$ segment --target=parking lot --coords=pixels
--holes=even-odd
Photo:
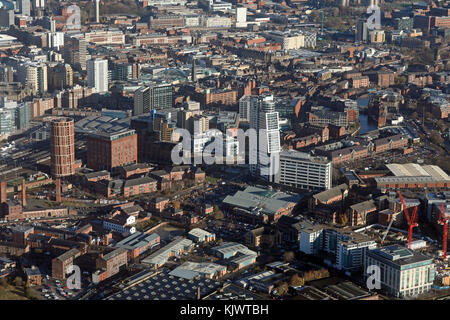
[[[43,300],[70,300],[74,299],[82,292],[83,288],[87,287],[88,283],[86,274],[82,274],[82,280],[81,289],[70,289],[67,287],[66,280],[59,280],[53,279],[48,275],[43,275],[42,280],[42,285],[35,290],[38,299]]]

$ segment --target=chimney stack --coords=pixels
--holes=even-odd
[[[60,178],[57,178],[56,181],[56,202],[61,202],[61,182]]]
[[[7,183],[5,181],[1,181],[0,184],[0,203],[3,203],[7,201]]]
[[[25,179],[23,179],[22,182],[22,206],[25,207],[27,205],[26,200],[26,188]]]

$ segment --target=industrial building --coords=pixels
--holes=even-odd
[[[412,189],[435,188],[450,188],[450,178],[440,167],[433,165],[424,165],[422,166],[418,164],[409,163],[407,164],[388,164],[387,166],[394,176],[377,177],[375,179],[377,187],[381,189]]]
[[[291,213],[294,208],[301,199],[301,195],[288,194],[281,192],[277,192],[267,189],[249,186],[243,191],[238,191],[232,196],[226,196],[222,203],[223,206],[230,211],[239,219],[244,221],[248,221],[253,224],[257,221],[268,222],[275,222],[282,216]]]
[[[179,257],[182,253],[190,251],[193,247],[193,243],[191,240],[181,237],[176,239],[157,251],[152,254],[146,258],[142,260],[142,263],[149,265],[156,269],[160,267],[166,263],[171,257]]]
[[[118,242],[114,246],[114,248],[123,248],[128,250],[128,259],[134,259],[141,255],[145,252],[160,244],[160,239],[159,235],[155,233],[147,234],[142,233],[138,231]]]

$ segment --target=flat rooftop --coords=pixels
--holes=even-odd
[[[200,296],[203,297],[215,292],[222,285],[219,281],[200,277],[191,279],[187,279],[173,275],[170,275],[170,270],[164,269],[163,271],[150,278],[136,284],[128,288],[123,287],[123,290],[107,298],[106,300],[196,300],[197,296],[197,288],[200,288]]]
[[[431,177],[435,180],[440,181],[450,181],[450,177],[439,167],[435,165],[421,165],[413,163],[408,163],[406,164],[387,164],[386,167],[397,177]]]

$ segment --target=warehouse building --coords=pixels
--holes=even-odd
[[[153,248],[158,245],[159,245],[160,241],[160,237],[157,233],[147,234],[140,232],[135,232],[135,233],[125,238],[114,245],[115,248],[125,248],[128,252],[128,259],[134,259],[141,255],[148,250]]]
[[[412,189],[435,188],[450,188],[450,178],[440,167],[433,165],[422,165],[411,163],[406,164],[388,164],[387,167],[394,176],[388,176],[375,178],[376,184],[379,189]]]
[[[193,243],[191,240],[181,237],[176,239],[167,245],[152,254],[146,258],[142,260],[142,264],[148,264],[154,268],[158,268],[165,264],[171,257],[178,257],[185,252],[189,252],[193,247]]]
[[[302,195],[289,194],[281,192],[277,192],[267,189],[249,186],[243,191],[238,191],[232,196],[228,196],[223,200],[222,204],[226,210],[229,210],[238,219],[253,224],[268,222],[275,222],[284,215],[290,214],[296,205],[301,200]]]
[[[243,268],[256,262],[256,259],[258,255],[257,252],[253,251],[249,249],[245,246],[239,243],[231,242],[227,242],[211,249],[214,255],[222,259],[227,260],[228,263],[238,269]]]
[[[227,267],[219,264],[207,262],[195,263],[197,262],[188,262],[190,261],[184,263],[168,274],[186,279],[193,279],[199,276],[202,277],[212,279],[218,278],[224,275],[227,271]]]
[[[202,242],[208,242],[213,241],[217,238],[216,237],[214,233],[211,233],[199,228],[194,228],[188,233],[187,238],[197,243]]]

